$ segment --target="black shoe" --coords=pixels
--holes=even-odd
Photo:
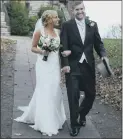
[[[70,135],[74,137],[78,135],[80,128],[78,127],[73,127],[72,129],[71,127]]]
[[[86,124],[86,118],[84,117],[85,118],[80,118],[79,123],[80,126],[85,126]]]

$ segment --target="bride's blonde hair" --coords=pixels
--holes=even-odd
[[[57,11],[53,10],[47,10],[43,12],[42,17],[42,22],[44,26],[46,26],[51,23],[52,23],[52,19],[53,15],[57,15]]]

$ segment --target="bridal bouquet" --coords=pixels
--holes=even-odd
[[[40,40],[39,41],[38,45],[42,50],[46,50],[45,54],[43,58],[44,61],[47,61],[48,56],[49,52],[55,51],[54,52],[58,51],[60,47],[61,47],[63,46],[59,45],[59,41],[53,38],[49,38],[48,36],[41,36]]]

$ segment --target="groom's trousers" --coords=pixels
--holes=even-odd
[[[92,107],[95,97],[96,92],[95,87],[95,77],[94,77],[90,66],[84,61],[81,65],[81,63],[79,64],[78,65],[80,69],[81,73],[80,75],[73,75],[70,73],[66,74],[66,83],[68,99],[70,112],[70,117],[71,127],[75,127],[78,126],[78,117],[80,113],[80,119],[83,119],[89,112]],[[80,92],[81,88],[82,88],[85,94],[85,96],[81,104],[79,106]]]

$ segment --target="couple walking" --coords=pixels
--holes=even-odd
[[[86,125],[86,116],[89,112],[92,107],[95,97],[96,93],[95,86],[95,67],[93,51],[93,46],[102,60],[106,55],[105,49],[99,34],[98,30],[97,23],[85,18],[85,10],[84,3],[80,1],[74,1],[72,7],[73,13],[75,18],[63,23],[62,28],[59,36],[58,30],[53,27],[59,24],[59,20],[57,12],[53,10],[48,10],[43,13],[41,18],[38,21],[33,35],[32,48],[32,52],[37,53],[36,72],[36,85],[34,93],[28,107],[20,107],[18,108],[24,111],[21,117],[15,118],[16,121],[25,123],[32,124],[31,127],[45,135],[51,136],[56,135],[63,126],[66,120],[65,110],[64,109],[63,98],[61,89],[60,85],[61,75],[61,69],[65,74],[68,99],[70,112],[70,121],[71,125],[70,136],[77,136],[81,127]],[[55,52],[49,52],[47,61],[44,61],[43,58],[46,53],[46,51],[37,46],[40,40],[46,35],[49,39],[54,39],[54,46],[58,48],[61,43],[64,46],[60,48]],[[79,106],[80,91],[84,91],[85,95],[84,99]]]

